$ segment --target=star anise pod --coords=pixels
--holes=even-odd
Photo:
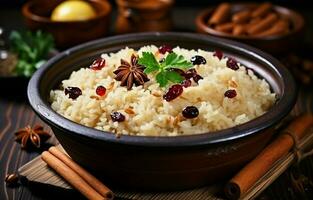
[[[44,130],[43,126],[39,125],[35,125],[32,129],[29,125],[19,130],[15,133],[16,138],[15,139],[16,141],[21,143],[21,147],[23,148],[27,148],[29,146],[27,145],[32,145],[36,147],[36,148],[40,148],[42,142],[46,141],[51,136],[48,132]]]
[[[121,65],[118,67],[119,68],[112,73],[116,74],[115,80],[120,81],[121,81],[121,86],[127,86],[127,88],[129,91],[132,87],[135,82],[136,87],[137,86],[140,85],[144,85],[145,82],[149,81],[148,77],[147,76],[144,72],[145,67],[142,65],[138,64],[138,57],[133,54],[132,54],[130,63],[126,61],[123,59],[121,59]]]

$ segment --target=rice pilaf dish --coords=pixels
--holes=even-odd
[[[73,72],[68,79],[62,81],[62,87],[50,92],[51,108],[68,119],[83,125],[104,131],[108,131],[118,135],[159,136],[173,136],[197,134],[216,131],[232,127],[249,121],[263,114],[271,108],[276,100],[275,93],[271,92],[269,84],[263,79],[258,78],[251,69],[244,67],[233,58],[224,56],[220,51],[210,52],[202,50],[189,50],[178,47],[172,48],[167,45],[159,47],[153,46],[143,46],[137,51],[127,47],[116,53],[104,54],[89,67],[80,69]]]

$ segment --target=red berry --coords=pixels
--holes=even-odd
[[[105,65],[105,59],[101,58],[98,58],[98,59],[94,61],[90,67],[90,69],[95,70],[101,70]]]
[[[238,70],[239,68],[239,67],[236,60],[233,58],[228,58],[227,63],[226,62],[227,67],[233,70]]]
[[[174,100],[176,98],[182,94],[183,90],[183,89],[182,85],[176,84],[172,86],[171,86],[165,95],[163,95],[163,99],[164,99],[169,102],[170,101]]]
[[[185,71],[181,69],[173,68],[170,70],[173,71],[177,73],[183,77],[185,77]]]
[[[112,112],[114,113],[110,113],[112,114],[110,115],[113,122],[121,122],[125,121],[125,117],[122,113],[118,112]]]
[[[215,50],[214,54],[212,55],[216,57],[220,60],[223,58],[223,52],[220,50]]]
[[[186,88],[191,86],[191,82],[192,83],[190,79],[186,79],[188,80],[184,80],[181,84],[182,86]]]
[[[191,69],[190,69],[186,72],[184,76],[186,80],[187,79],[193,78],[193,79],[197,84],[199,80],[204,78],[198,74],[197,75],[197,71],[193,68]]]
[[[100,96],[104,96],[106,93],[106,88],[103,86],[98,86],[96,89],[96,94]]]
[[[173,48],[169,45],[163,45],[161,46],[160,46],[158,50],[160,52],[158,53],[165,54],[166,52],[170,53],[174,52],[172,50]]]
[[[67,87],[66,89],[65,87],[64,93],[65,91],[65,95],[69,94],[69,98],[73,99],[74,100],[80,96],[81,94],[82,96],[82,92],[80,88],[76,87]]]
[[[182,114],[184,117],[189,119],[197,117],[199,114],[199,109],[198,111],[197,107],[193,106],[187,106],[182,112]]]
[[[203,79],[203,77],[197,74],[193,76],[193,79],[197,84],[199,80]]]
[[[237,94],[236,90],[230,89],[232,90],[227,90],[224,94],[225,97],[229,98],[233,98],[237,96]]]
[[[190,79],[191,78],[197,74],[196,70],[193,68],[190,69],[186,72],[184,76],[186,79]]]

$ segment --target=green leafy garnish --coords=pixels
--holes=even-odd
[[[177,55],[176,53],[169,53],[162,63],[159,63],[151,52],[143,52],[141,58],[140,56],[139,61],[138,63],[145,66],[146,67],[144,71],[144,73],[148,74],[151,73],[156,73],[156,81],[161,85],[159,86],[164,87],[170,82],[175,83],[179,83],[183,81],[184,79],[180,74],[172,70],[174,69],[178,69],[185,70],[190,68],[193,66],[192,63],[184,59],[185,58],[181,55]]]
[[[29,31],[27,32],[22,32],[12,31],[9,38],[10,40],[10,46],[13,52],[15,52],[18,56],[18,62],[16,66],[14,71],[17,75],[22,76],[30,77],[45,61],[47,55],[54,46],[53,38],[50,34],[39,31],[33,33]]]

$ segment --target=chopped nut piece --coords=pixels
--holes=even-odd
[[[128,114],[132,115],[136,113],[130,108],[127,108],[123,110]]]
[[[91,95],[90,98],[93,99],[99,100],[101,99],[97,96]]]
[[[109,86],[108,85],[107,90],[112,90],[114,86],[115,82],[111,82]]]
[[[228,83],[230,87],[237,88],[238,86],[236,82],[232,80],[229,80]]]
[[[160,91],[152,91],[152,93],[151,94],[156,97],[161,97],[162,95]]]

